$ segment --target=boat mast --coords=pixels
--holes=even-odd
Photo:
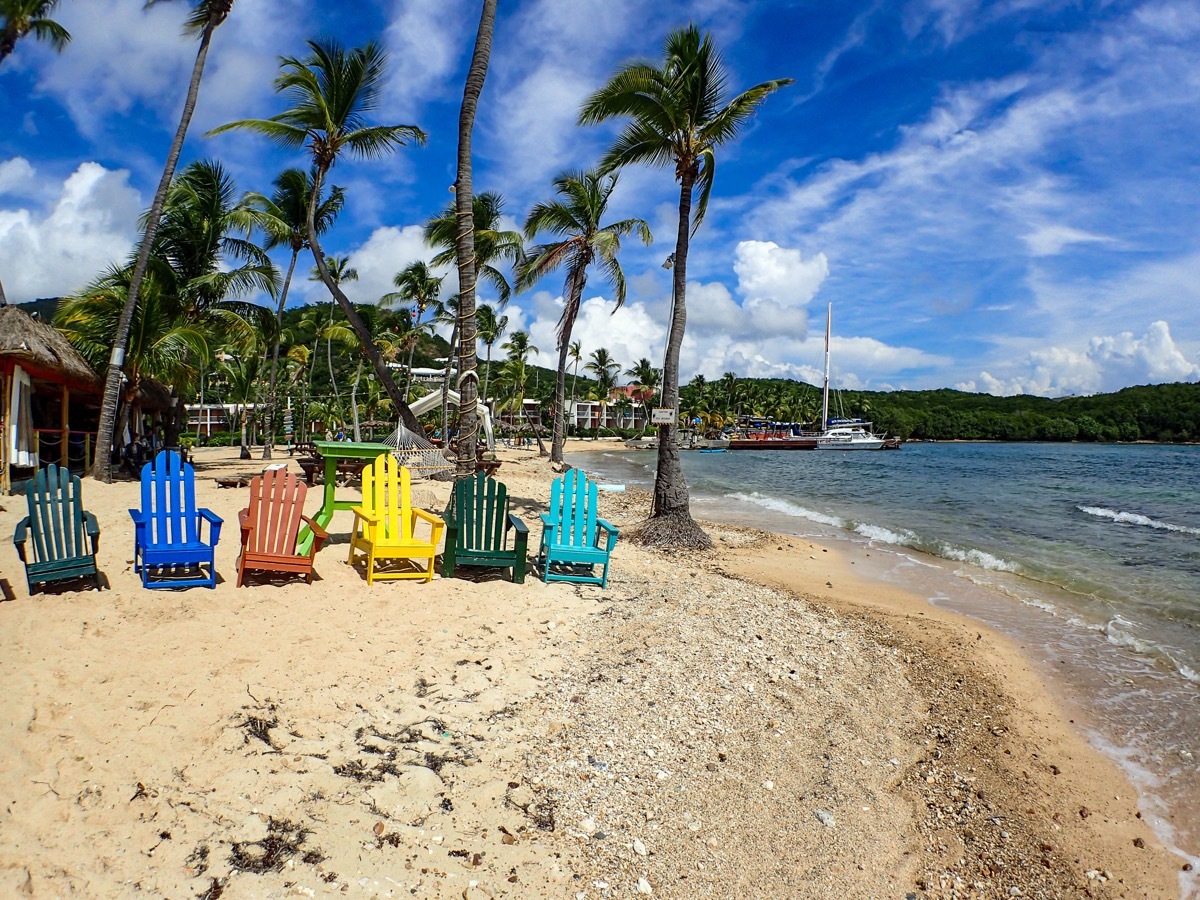
[[[821,431],[828,430],[828,414],[830,370],[830,340],[832,305],[831,301],[827,308],[827,318],[825,338],[824,380]]]

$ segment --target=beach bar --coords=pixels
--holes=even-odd
[[[13,305],[0,306],[0,435],[0,494],[17,491],[40,468],[54,462],[80,472],[91,458],[98,423],[102,381],[79,353],[55,328],[41,322]]]

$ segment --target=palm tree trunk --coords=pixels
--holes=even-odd
[[[373,342],[369,331],[349,300],[331,277],[315,228],[315,212],[322,185],[328,166],[317,168],[308,209],[307,229],[310,249],[322,280],[346,316],[361,345],[365,350],[377,376],[392,402],[406,428],[415,433],[420,433],[420,425],[395,383],[378,349]]]
[[[274,422],[274,414],[277,401],[276,383],[278,360],[282,336],[282,317],[292,277],[299,253],[299,249],[293,249],[293,253],[283,286],[276,313],[277,333],[273,348],[266,408],[267,434],[264,444],[262,460],[272,460],[273,439],[275,435]]]
[[[570,319],[564,318],[559,336],[559,356],[556,374],[555,409],[551,455],[551,464],[563,464],[563,452],[565,441],[566,420],[565,395],[565,372],[574,320],[573,315]],[[570,282],[571,295],[564,309],[578,311],[582,294],[586,281],[586,273],[573,273]]]
[[[486,406],[488,399],[488,383],[490,375],[492,344],[488,342],[487,347],[486,363],[483,384],[481,391],[481,396]]]
[[[407,370],[405,386],[405,400],[408,401],[411,396],[412,368],[416,342],[419,336],[419,331],[421,320],[424,310],[422,306],[418,303],[417,317],[413,328],[412,343],[410,344],[407,362]]]
[[[459,280],[459,419],[458,452],[456,476],[462,478],[473,476],[476,465],[475,453],[478,425],[477,404],[478,390],[475,303],[476,269],[474,247],[473,195],[471,143],[475,114],[488,70],[497,4],[497,0],[484,0],[472,58],[466,81],[459,121],[456,190],[456,214],[457,224],[456,245]]]
[[[354,439],[356,442],[361,441],[361,435],[358,408],[356,396],[361,378],[362,368],[362,362],[360,358],[357,366],[355,380],[351,393],[351,401],[353,421]]]
[[[334,370],[332,362],[331,343],[331,334],[327,331],[327,362],[334,399],[340,404],[340,396],[337,387]],[[331,318],[331,326],[332,324],[332,316]]]
[[[678,426],[677,419],[669,424],[659,426],[657,466],[651,518],[639,529],[641,541],[652,545],[710,549],[712,542],[691,518],[689,491],[681,466],[676,434]],[[679,359],[686,323],[686,274],[692,195],[696,174],[695,165],[683,169],[680,182],[679,218],[673,275],[673,312],[664,362],[662,404],[664,408],[677,409],[679,400]]]
[[[529,425],[535,437],[539,450],[539,456],[546,457],[547,451],[541,435],[540,429],[532,420],[525,409],[523,399],[520,405],[521,413]]]
[[[196,104],[200,85],[213,32],[229,13],[233,0],[212,5],[207,23],[203,31],[181,117],[147,219],[147,223],[116,332],[106,376],[92,475],[97,481],[112,482],[111,456],[122,375],[131,324],[170,183],[173,176]]]
[[[7,305],[7,299],[4,290],[2,280],[0,280],[0,307]]]
[[[459,328],[459,323],[456,318],[450,340],[446,365],[444,369],[441,408],[441,423],[442,445],[444,449],[449,447],[448,433],[449,417],[449,403],[448,396],[450,388],[449,382],[453,359],[458,338]],[[461,414],[461,394],[460,396],[460,416]]]

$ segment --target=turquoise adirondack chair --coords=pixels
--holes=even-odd
[[[18,523],[13,540],[19,557],[25,566],[29,592],[34,593],[35,585],[91,576],[97,589],[102,589],[95,558],[99,541],[99,527],[94,515],[83,510],[80,477],[71,475],[68,469],[53,464],[39,471],[26,487],[29,515]],[[32,537],[33,559],[27,558],[26,543]]]
[[[514,583],[523,584],[526,572],[528,528],[520,518],[508,511],[507,487],[481,471],[472,477],[455,482],[450,502],[443,516],[446,523],[446,535],[442,574],[448,578],[453,576],[457,566],[472,566],[511,569]],[[513,534],[513,546],[509,550],[507,537],[510,530]]]
[[[184,462],[176,451],[162,450],[144,466],[141,475],[142,509],[129,511],[135,526],[134,572],[141,574],[143,586],[151,589],[202,586],[215,588],[215,552],[223,520],[208,509],[196,509],[193,465]],[[209,522],[209,541],[204,541],[201,536],[201,521]],[[149,580],[152,569],[157,580]]]
[[[580,469],[571,469],[552,483],[550,511],[541,516],[543,525],[538,562],[543,582],[562,581],[606,585],[610,557],[619,537],[619,530],[606,520],[597,518],[598,495],[596,486]],[[595,566],[601,566],[601,575],[595,576]]]

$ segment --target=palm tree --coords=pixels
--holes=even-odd
[[[477,426],[476,404],[478,387],[475,326],[477,249],[473,227],[473,183],[471,145],[476,109],[485,82],[489,61],[497,4],[497,0],[484,0],[471,62],[468,71],[460,112],[458,137],[456,191],[456,236],[455,243],[459,281],[462,340],[459,371],[460,412],[460,431],[458,445],[457,476],[464,479],[475,472],[475,450]]]
[[[335,325],[334,318],[335,305],[331,301],[329,309],[329,322],[322,334],[327,343],[327,364],[332,388],[335,397],[340,404],[332,359],[331,345],[334,338],[338,339],[339,343],[353,345],[354,339],[358,336],[356,331],[345,332],[345,326]],[[326,271],[333,284],[339,287],[342,283],[357,281],[359,277],[357,270],[349,265],[349,257],[325,257]],[[319,268],[315,267],[310,271],[309,280],[323,282],[324,278]]]
[[[581,123],[595,124],[616,117],[630,119],[600,164],[606,171],[638,162],[673,168],[680,185],[678,226],[673,269],[673,311],[664,366],[662,404],[673,409],[679,402],[679,356],[686,324],[686,273],[689,236],[703,220],[714,179],[716,149],[735,138],[767,96],[791,82],[790,78],[764,82],[725,102],[727,74],[710,37],[691,25],[667,35],[662,66],[646,62],[628,63],[586,101],[580,115]],[[691,518],[687,485],[680,465],[675,423],[660,426],[652,517],[640,528],[640,539],[646,544],[706,548],[712,543]],[[693,193],[698,184],[701,192],[693,215]]]
[[[576,393],[576,385],[579,366],[583,361],[581,341],[575,340],[570,343],[568,349],[568,354],[573,366],[573,377],[571,391],[571,404],[573,409]]]
[[[0,0],[0,63],[12,53],[18,41],[30,33],[37,39],[45,42],[60,53],[71,40],[71,35],[63,26],[47,17],[58,4],[60,0]]]
[[[472,199],[472,216],[476,277],[488,283],[497,291],[497,306],[503,309],[511,297],[511,285],[495,263],[505,261],[517,266],[523,258],[523,243],[520,232],[501,230],[503,198],[496,192],[485,192]],[[444,266],[456,261],[457,243],[457,208],[452,203],[440,214],[427,222],[424,232],[426,243],[442,250],[431,260],[434,266]],[[459,311],[459,299],[457,295],[444,303],[442,321],[452,323],[450,342],[445,368],[442,392],[443,433],[447,432],[448,414],[448,397],[450,374],[460,334],[463,318]],[[446,311],[453,311],[453,318],[445,316]],[[460,416],[462,407],[460,396]]]
[[[249,129],[294,150],[305,146],[313,156],[313,189],[309,200],[307,228],[309,247],[321,276],[368,355],[379,379],[407,427],[418,431],[420,427],[391,376],[380,351],[371,344],[369,331],[345,294],[334,281],[328,269],[316,229],[316,215],[322,185],[330,169],[344,153],[368,159],[381,157],[410,142],[423,143],[427,135],[416,125],[368,125],[364,115],[375,108],[384,79],[386,56],[374,42],[348,52],[332,40],[320,42],[309,41],[310,55],[303,60],[288,56],[281,60],[282,73],[275,80],[276,91],[287,95],[294,105],[270,119],[241,120],[216,128],[211,135],[234,129]]]
[[[251,207],[254,223],[266,236],[264,250],[270,250],[286,244],[292,252],[276,311],[277,332],[281,332],[282,318],[298,256],[307,247],[307,203],[312,190],[312,177],[302,170],[293,168],[285,171],[275,180],[275,190],[269,198],[259,193],[248,193],[243,201]],[[274,340],[268,384],[265,417],[267,424],[262,459],[271,459],[274,434],[274,413],[276,405],[276,382],[280,345],[279,336]],[[344,190],[334,185],[325,199],[319,202],[314,222],[319,235],[330,228],[344,205]]]
[[[644,410],[649,410],[654,404],[654,398],[659,386],[661,378],[661,370],[653,366],[648,358],[641,358],[637,364],[626,370],[624,374],[633,379],[634,383],[644,390],[641,400]]]
[[[119,396],[130,327],[168,191],[196,103],[209,47],[214,31],[230,14],[235,0],[197,0],[185,26],[189,33],[200,33],[200,42],[180,120],[143,231],[143,236],[122,312],[115,333],[106,374],[104,395],[99,419],[93,477],[101,481],[111,481],[111,456]]]
[[[590,355],[588,363],[584,366],[585,370],[591,373],[596,377],[597,384],[596,393],[601,407],[600,426],[604,424],[610,394],[615,386],[620,367],[611,356],[606,348],[599,348]]]
[[[477,336],[487,349],[485,374],[481,394],[486,404],[488,396],[488,382],[491,370],[492,349],[507,327],[509,321],[508,316],[498,316],[495,307],[488,304],[481,304],[477,309],[476,315],[477,329]]]
[[[564,305],[557,329],[558,357],[556,377],[554,426],[551,454],[551,464],[562,464],[566,422],[565,377],[572,329],[581,304],[589,266],[598,259],[614,290],[614,310],[623,304],[626,294],[625,277],[617,259],[621,237],[636,231],[646,245],[653,239],[645,220],[630,218],[606,225],[601,225],[610,198],[618,180],[616,175],[603,176],[595,171],[561,174],[554,183],[559,199],[537,204],[529,214],[524,227],[526,239],[532,240],[540,232],[549,232],[563,239],[532,248],[521,270],[520,286],[527,289],[546,274],[565,264],[567,271],[563,293]]]
[[[525,402],[527,391],[528,369],[527,361],[530,355],[539,353],[538,349],[530,343],[528,332],[516,331],[511,334],[509,339],[501,348],[508,351],[508,358],[498,377],[498,382],[502,387],[503,399],[497,403],[497,412],[510,411],[519,413],[529,425],[537,442],[540,456],[546,456],[547,452],[539,428],[529,417],[525,407]]]
[[[393,278],[393,284],[398,290],[393,294],[385,295],[383,300],[389,302],[397,300],[414,305],[416,316],[408,347],[407,372],[405,388],[405,401],[409,400],[411,389],[413,356],[421,328],[423,316],[427,309],[437,301],[443,278],[434,276],[426,262],[418,260],[410,264]]]

